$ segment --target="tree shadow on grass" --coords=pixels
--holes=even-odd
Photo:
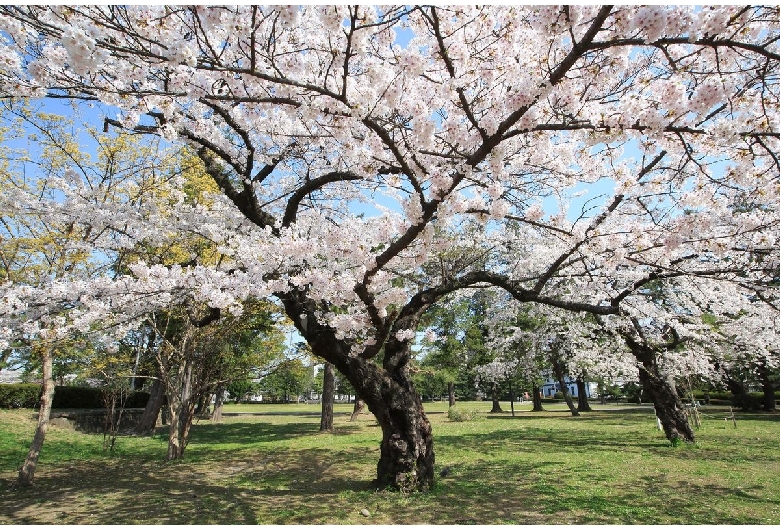
[[[371,489],[371,480],[355,472],[354,463],[367,456],[362,450],[334,451],[323,449],[308,449],[296,451],[279,451],[229,458],[206,464],[184,460],[166,464],[127,459],[111,462],[88,461],[71,464],[52,465],[38,471],[33,488],[9,489],[11,481],[6,479],[0,499],[0,523],[27,524],[282,524],[296,520],[305,523],[327,520],[331,503],[338,493],[345,491],[363,491]]]
[[[221,414],[225,417],[261,416],[283,416],[287,417],[291,416],[304,417],[321,418],[321,410],[303,411],[272,411],[255,412],[246,412],[242,411],[238,412],[224,412]]]
[[[316,424],[309,422],[270,423],[262,422],[238,422],[234,421],[229,423],[217,423],[199,424],[193,427],[190,438],[190,444],[204,445],[265,443],[296,439],[303,437],[321,435]],[[349,435],[362,430],[360,425],[339,425],[331,434],[336,436],[343,435]],[[167,437],[167,427],[158,435]]]
[[[219,423],[199,424],[193,427],[191,432],[190,443],[205,444],[254,443],[270,442],[291,439],[316,433],[316,427],[311,423],[291,422],[283,424],[260,422],[233,422],[227,423]]]
[[[592,451],[614,451],[616,447],[624,450],[630,447],[640,449],[657,448],[666,443],[665,439],[657,442],[642,442],[635,439],[625,440],[618,439],[609,440],[602,436],[587,434],[580,432],[563,431],[531,427],[516,431],[498,431],[486,433],[478,433],[451,435],[434,435],[434,440],[440,447],[450,445],[454,447],[465,448],[484,453],[500,454],[514,449],[523,450],[529,446],[542,453],[548,448],[556,452],[573,453],[581,453],[585,450]]]

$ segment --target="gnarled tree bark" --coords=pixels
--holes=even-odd
[[[687,418],[682,401],[677,393],[673,379],[662,372],[658,364],[656,348],[649,344],[642,334],[640,325],[636,319],[631,320],[640,338],[638,341],[629,334],[625,335],[625,341],[634,356],[640,363],[639,376],[643,389],[648,392],[655,406],[656,414],[669,441],[674,442],[681,440],[691,443],[695,441],[695,436]],[[668,328],[673,338],[663,347],[670,350],[675,348],[680,342],[679,338],[673,328]]]
[[[284,304],[287,314],[292,316],[297,328],[308,342],[314,354],[332,363],[349,381],[374,415],[382,430],[379,461],[377,467],[376,485],[381,488],[387,487],[404,491],[426,491],[434,484],[434,465],[435,459],[431,425],[425,414],[419,394],[415,390],[409,374],[410,344],[408,340],[400,340],[391,332],[384,346],[383,365],[379,366],[373,360],[354,354],[350,341],[337,338],[333,329],[318,322],[314,316],[315,306],[301,294],[280,293],[279,297]],[[428,304],[419,302],[408,306],[408,315],[395,320],[394,329],[415,329],[420,315]]]
[[[350,422],[354,422],[363,411],[365,407],[365,402],[361,398],[357,397],[354,404],[353,411],[350,417]]]

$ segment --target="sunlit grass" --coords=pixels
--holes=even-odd
[[[369,413],[350,423],[351,405],[336,405],[334,434],[319,434],[319,405],[228,405],[223,424],[202,420],[195,425],[184,460],[165,464],[166,432],[148,438],[121,437],[114,455],[102,452],[102,435],[87,435],[53,426],[47,437],[33,488],[19,491],[11,487],[35,429],[34,411],[0,411],[0,523],[115,524],[163,523],[168,524],[469,524],[780,524],[777,447],[780,424],[779,414],[737,414],[738,428],[724,421],[724,410],[711,408],[706,413],[696,446],[671,447],[656,428],[651,407],[596,406],[597,411],[574,419],[559,405],[543,413],[530,413],[528,405],[516,405],[517,414],[488,414],[490,403],[465,403],[458,406],[479,411],[477,419],[460,423],[448,421],[446,403],[425,404],[434,429],[437,469],[449,468],[449,475],[438,479],[432,492],[407,495],[373,490],[381,429]]]

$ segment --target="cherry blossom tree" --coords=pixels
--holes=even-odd
[[[189,144],[223,193],[206,207],[179,202],[165,217],[148,204],[129,203],[106,209],[83,198],[66,181],[54,183],[67,199],[51,212],[81,226],[87,222],[106,236],[93,244],[107,250],[195,231],[214,242],[227,258],[218,267],[193,261],[172,266],[135,263],[124,277],[90,282],[53,282],[43,291],[15,285],[3,286],[3,340],[14,336],[20,316],[34,307],[76,306],[56,331],[126,312],[141,315],[185,293],[221,311],[240,311],[240,299],[275,295],[313,351],[345,375],[383,427],[377,482],[403,489],[426,489],[433,481],[434,452],[430,426],[409,377],[410,346],[422,314],[437,300],[461,288],[496,286],[518,301],[615,316],[636,292],[653,281],[684,277],[762,282],[776,262],[778,139],[778,11],[772,7],[565,6],[523,7],[360,7],[9,6],[1,9],[0,90],[6,97],[67,98],[97,106],[104,124]],[[434,278],[419,271],[448,246],[464,222],[476,222],[481,230],[469,234],[488,254]],[[604,198],[577,195],[600,183],[607,186]],[[381,366],[372,361],[383,351]]]
[[[720,311],[705,304],[703,310],[712,329],[706,340],[710,361],[714,371],[710,379],[716,383],[723,384],[732,391],[737,401],[745,403],[747,398],[743,380],[760,383],[764,393],[763,410],[772,411],[776,409],[775,391],[777,375],[780,371],[780,334],[778,330],[778,320],[780,314],[774,300],[765,298],[766,290],[760,289],[756,295],[755,285],[746,290],[743,286],[733,286],[732,292],[728,294],[729,302],[720,306]],[[730,300],[742,300],[748,302],[737,305]],[[721,291],[724,286],[717,286]]]
[[[94,348],[85,347],[94,328],[92,318],[81,319],[79,310],[69,313],[74,304],[28,304],[22,300],[27,292],[44,292],[53,284],[85,284],[104,275],[112,262],[93,253],[95,239],[100,237],[88,223],[74,223],[48,213],[48,206],[55,202],[56,191],[49,184],[67,175],[89,193],[93,202],[106,206],[125,199],[123,194],[128,182],[139,183],[139,175],[146,175],[163,165],[154,150],[125,134],[111,137],[89,128],[83,132],[95,145],[93,154],[87,153],[69,132],[75,127],[73,120],[47,113],[23,101],[4,101],[0,106],[3,129],[18,142],[14,147],[5,145],[0,154],[0,193],[4,198],[0,216],[0,276],[5,294],[0,305],[0,313],[21,311],[20,318],[13,319],[15,329],[0,325],[0,349],[19,353],[25,349],[32,364],[40,364],[42,392],[37,428],[26,459],[19,472],[17,483],[22,487],[32,485],[39,455],[45,441],[55,389],[54,372],[55,366],[74,354],[84,363],[89,357],[87,350],[111,356],[117,353],[117,345],[100,331],[94,339]],[[61,328],[68,320],[70,325],[65,333]],[[93,357],[92,369],[97,369],[96,363]]]
[[[489,387],[492,399],[492,404],[491,413],[503,412],[500,406],[499,397],[499,387],[501,383],[511,379],[515,372],[518,362],[514,359],[507,359],[495,358],[490,363],[477,366],[475,370],[477,375],[475,383],[477,386],[486,385]]]

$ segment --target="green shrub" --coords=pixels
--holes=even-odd
[[[76,408],[97,409],[104,408],[104,397],[102,388],[69,386],[56,386],[53,404],[53,408],[68,409]],[[124,406],[126,408],[141,408],[145,407],[150,395],[148,392],[134,392],[127,397]]]
[[[145,392],[139,391],[130,394],[127,399],[125,404],[125,408],[145,408],[150,397],[150,392]]]
[[[21,408],[34,408],[38,407],[40,403],[41,385],[37,384],[23,383],[21,384],[6,384],[0,385],[0,408],[6,409]]]
[[[69,386],[56,386],[52,405],[53,409],[78,409],[82,408],[93,409],[104,409],[103,394],[101,388]],[[40,399],[42,388],[40,384],[28,384],[10,384],[0,385],[0,408],[6,409],[21,408],[36,408],[40,406]],[[149,392],[134,392],[129,395],[124,403],[124,408],[144,408],[150,396]]]
[[[733,406],[740,408],[745,411],[753,411],[762,409],[764,402],[764,394],[752,392],[744,395],[734,395],[732,399]]]
[[[448,417],[451,421],[460,422],[469,421],[474,420],[477,416],[477,410],[461,410],[455,406],[451,406],[448,411]]]
[[[103,400],[103,395],[101,389],[90,387],[64,386],[56,386],[53,401],[52,408],[59,409],[71,409],[73,408],[80,409],[84,408],[89,409],[93,408],[98,409],[104,407]]]
[[[714,391],[694,390],[693,395],[696,400],[703,404],[708,400],[704,396],[709,395],[709,404],[717,405],[723,402],[727,405],[732,404],[733,393],[726,391]],[[689,396],[685,394],[684,399],[688,400]]]
[[[629,382],[624,384],[622,388],[622,392],[624,395],[627,402],[641,404],[642,392],[642,386],[634,382]]]

